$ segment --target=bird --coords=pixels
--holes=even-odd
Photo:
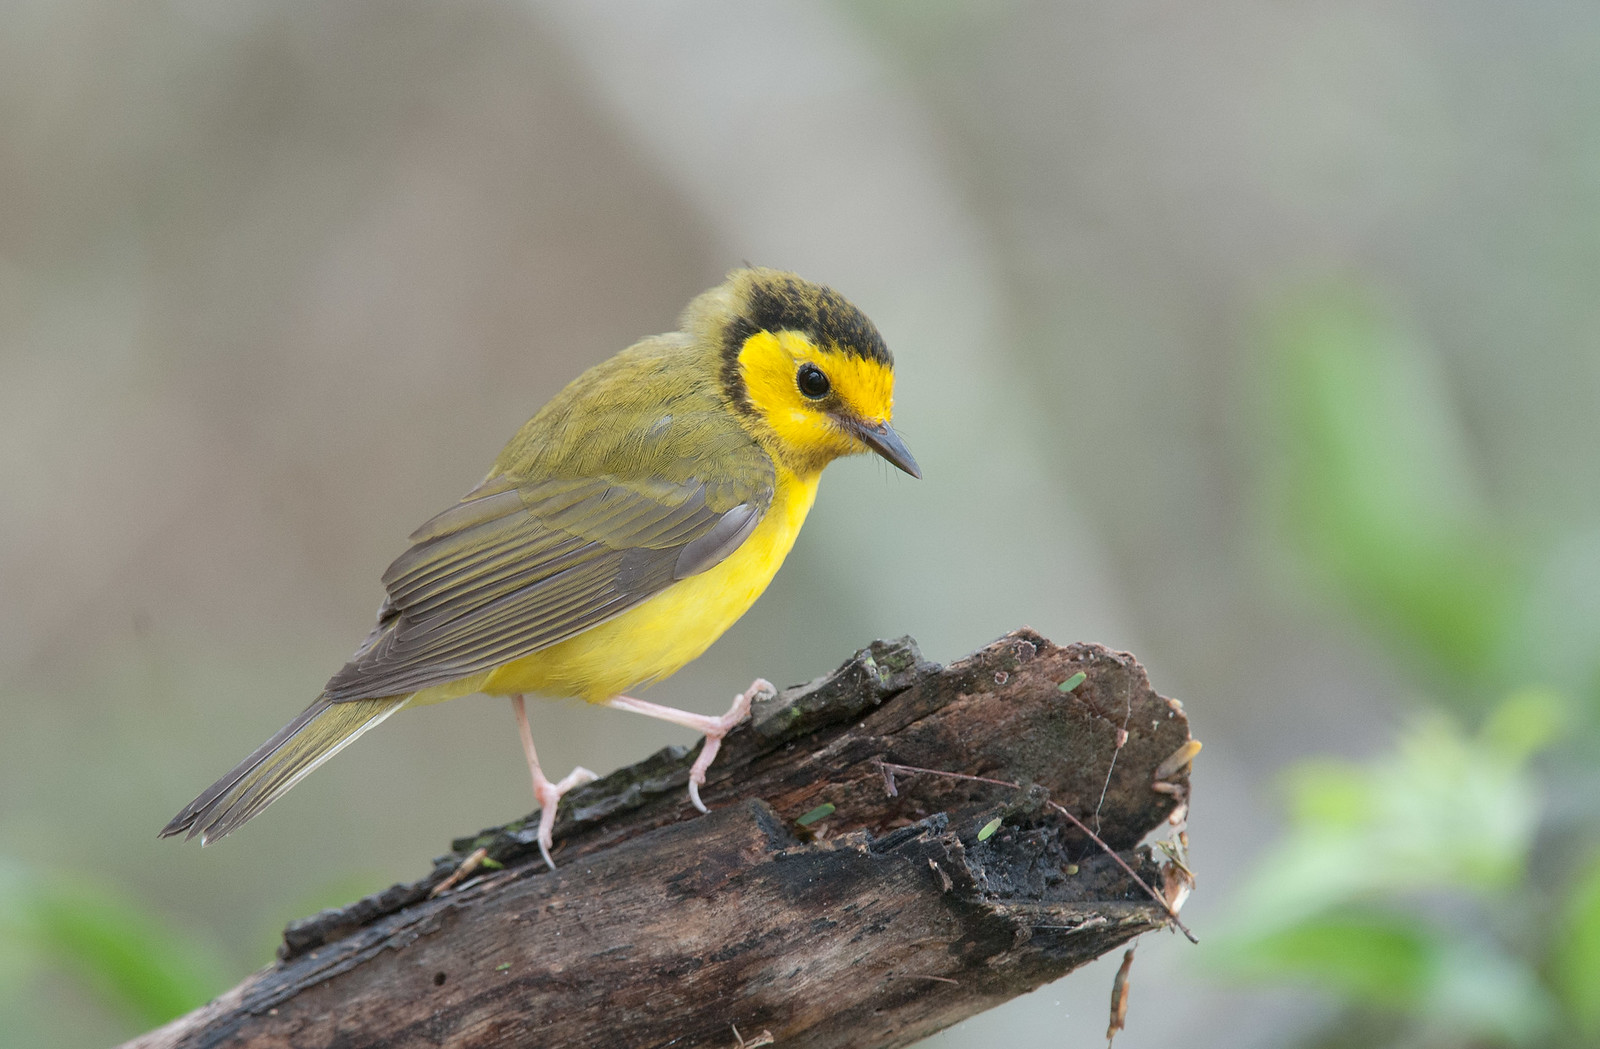
[[[553,783],[538,762],[524,696],[573,697],[687,726],[705,737],[689,776],[689,799],[703,813],[700,791],[723,738],[773,686],[759,678],[718,718],[629,697],[695,660],[757,601],[788,554],[815,500],[822,470],[835,458],[872,452],[917,479],[921,470],[892,423],[894,360],[875,324],[838,292],[784,271],[746,266],[687,304],[676,332],[645,338],[573,380],[516,433],[480,484],[411,534],[408,547],[381,576],[386,593],[369,636],[306,709],[184,808],[159,833],[212,843],[242,826],[347,745],[401,710],[481,693],[510,699],[540,812],[538,844],[549,868],[555,816],[562,794],[597,777],[582,766]]]

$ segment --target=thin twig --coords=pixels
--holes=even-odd
[[[1047,798],[1045,803],[1062,815],[1089,838],[1107,855],[1153,900],[1167,913],[1171,922],[1193,943],[1198,944],[1198,939],[1182,922],[1176,910],[1152,888],[1113,850],[1093,831],[1066,808]],[[974,775],[893,763],[874,758],[874,763],[882,769],[911,775],[921,773],[942,777],[984,783],[1016,790],[1023,789],[1020,784]]]
[[[1095,808],[1094,817],[1096,833],[1101,826],[1100,817],[1104,802],[1108,792],[1117,760],[1128,738],[1127,726],[1131,721],[1131,708],[1132,688],[1131,683],[1125,683],[1125,714],[1124,721],[1116,736],[1116,743],[1107,770],[1100,797]]]
[[[921,979],[945,983],[953,985],[960,986],[960,981],[953,978],[929,974],[911,973],[890,973],[887,978]]]
[[[475,850],[464,859],[454,872],[432,889],[429,894],[429,898],[435,898],[452,889],[478,868],[488,856],[488,850],[485,846]]]
[[[737,1042],[735,1049],[759,1049],[759,1047],[774,1045],[776,1040],[769,1030],[764,1030],[758,1035],[754,1036],[747,1042],[739,1032],[736,1025],[730,1025]]]

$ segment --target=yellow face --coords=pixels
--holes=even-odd
[[[873,451],[914,476],[921,476],[912,457],[890,425],[893,401],[893,370],[888,364],[829,345],[819,345],[804,333],[787,330],[777,332],[759,331],[746,339],[737,359],[751,409],[763,420],[777,446],[774,450],[796,473],[814,473],[839,456]]]

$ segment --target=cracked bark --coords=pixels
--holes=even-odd
[[[1088,644],[1057,645],[1022,629],[945,668],[923,661],[910,639],[874,643],[830,675],[780,693],[727,738],[704,794],[713,814],[696,818],[683,794],[691,753],[674,747],[568,795],[556,826],[558,871],[543,870],[529,819],[458,840],[427,877],[289,926],[278,962],[195,1012],[127,1044],[130,1049],[407,1046],[730,1047],[769,1031],[781,1047],[900,1047],[1048,982],[1139,935],[1168,925],[1170,917],[1114,861],[1043,803],[1047,797],[1080,817],[1157,890],[1176,873],[1138,843],[1186,807],[1189,769],[1156,770],[1191,739],[1181,705],[1156,695],[1133,657]],[[887,777],[878,760],[1023,783],[1020,790],[921,774]],[[429,894],[478,848],[497,862],[436,897]]]

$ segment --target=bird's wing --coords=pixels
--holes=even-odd
[[[675,582],[718,564],[744,541],[771,503],[773,484],[770,459],[763,469],[742,471],[739,484],[598,478],[528,481],[496,476],[412,534],[412,546],[383,575],[388,594],[376,629],[346,666],[329,681],[324,694],[335,702],[399,695],[453,681],[530,654],[613,618]]]

